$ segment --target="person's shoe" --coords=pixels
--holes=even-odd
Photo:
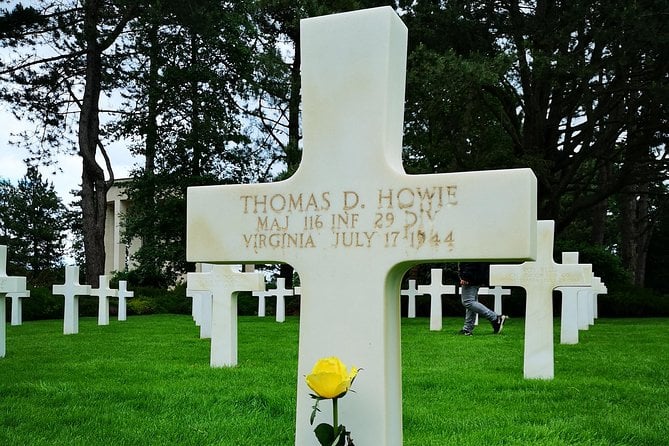
[[[493,330],[494,334],[498,334],[502,331],[504,323],[508,317],[508,316],[503,315],[499,315],[496,320],[492,322]]]
[[[472,332],[467,330],[462,329],[462,330],[459,331],[458,334],[466,336],[472,336]]]

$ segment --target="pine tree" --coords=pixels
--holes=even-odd
[[[29,167],[25,176],[19,181],[12,194],[3,198],[1,212],[3,226],[0,230],[7,238],[8,249],[11,250],[14,267],[28,278],[29,282],[34,285],[46,281],[49,274],[61,266],[64,252],[64,241],[67,225],[65,218],[66,208],[56,193],[53,184],[45,180],[35,167]],[[9,186],[5,190],[10,191]]]

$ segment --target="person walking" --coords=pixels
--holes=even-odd
[[[488,286],[489,278],[490,264],[482,262],[461,262],[458,266],[461,301],[466,310],[463,328],[459,333],[466,336],[471,336],[475,326],[476,314],[490,321],[495,334],[500,333],[508,316],[497,314],[478,301],[478,293],[480,286]]]

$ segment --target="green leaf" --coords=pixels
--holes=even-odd
[[[330,425],[326,423],[320,423],[314,431],[317,438],[319,442],[322,446],[332,446],[334,441],[335,441],[335,437],[334,428]]]
[[[345,446],[346,438],[348,433],[344,425],[339,425],[339,426],[335,432],[335,438],[333,439],[332,446]]]
[[[317,412],[321,411],[320,410],[318,407],[318,402],[319,404],[320,400],[319,398],[312,407],[313,410],[310,417],[310,425],[313,425],[314,420]]]

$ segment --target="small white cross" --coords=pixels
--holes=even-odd
[[[266,297],[271,296],[271,291],[259,290],[261,291],[254,291],[252,294],[253,296],[258,297],[258,317],[266,317]]]
[[[400,293],[403,296],[408,296],[408,301],[407,314],[408,318],[416,318],[416,295],[422,295],[418,291],[415,279],[409,279],[407,284],[408,288],[406,289],[402,289]]]
[[[210,363],[211,367],[229,367],[237,365],[237,341],[238,337],[237,322],[237,294],[242,291],[251,291],[265,289],[264,276],[260,272],[248,273],[235,272],[230,266],[215,265],[209,273],[188,273],[187,283],[189,289],[199,291],[210,291],[212,295],[211,330],[211,344]]]
[[[592,305],[593,311],[593,322],[594,324],[594,319],[598,318],[598,294],[607,294],[608,290],[604,283],[602,281],[600,277],[596,277],[593,273],[592,289],[592,293],[593,307]]]
[[[441,331],[443,322],[442,307],[442,295],[450,295],[455,294],[455,285],[443,285],[442,280],[443,270],[439,268],[433,268],[431,271],[431,281],[429,285],[418,285],[417,289],[419,294],[423,295],[427,294],[431,296],[430,319],[430,331]]]
[[[55,295],[64,295],[64,317],[63,334],[77,334],[78,330],[79,312],[78,307],[78,296],[87,296],[91,294],[91,286],[79,284],[79,266],[66,266],[65,271],[65,283],[62,285],[52,285],[52,293]]]
[[[277,278],[276,283],[276,288],[268,290],[268,296],[276,296],[276,321],[282,323],[285,321],[285,296],[293,296],[293,290],[285,288],[285,278]]]
[[[98,311],[98,325],[102,326],[105,325],[109,325],[109,317],[110,297],[117,297],[117,290],[110,288],[109,284],[110,276],[106,275],[101,275],[99,278],[99,288],[95,289],[91,289],[90,294],[92,296],[98,296],[99,300]]]
[[[18,326],[22,325],[22,299],[30,296],[30,291],[27,290],[20,292],[7,293],[7,297],[11,299],[11,326]]]
[[[498,286],[494,287],[487,287],[488,293],[486,294],[494,296],[494,306],[493,310],[496,314],[501,315],[503,314],[502,306],[502,296],[511,296],[511,289],[505,288]]]
[[[517,265],[491,265],[490,274],[490,284],[506,286],[519,286],[525,288],[527,294],[526,303],[524,359],[524,377],[530,379],[552,379],[554,374],[553,320],[552,291],[559,286],[585,286],[590,284],[591,265],[569,265],[557,264],[553,259],[554,222],[547,220],[537,222],[537,259]]]
[[[118,307],[118,314],[117,319],[120,321],[127,321],[127,303],[126,299],[130,297],[134,297],[134,292],[127,290],[127,281],[121,280],[119,283],[119,288],[117,294],[119,300]]]
[[[579,342],[578,335],[578,328],[579,312],[578,305],[579,295],[583,294],[590,295],[591,286],[579,287],[570,287],[562,286],[555,288],[562,293],[560,344],[576,344]],[[562,264],[579,265],[579,252],[562,252]]]

